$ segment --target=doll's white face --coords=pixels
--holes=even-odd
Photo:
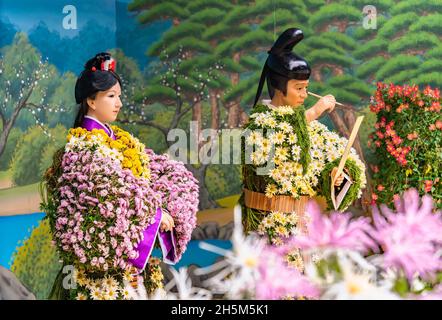
[[[309,80],[300,80],[292,79],[287,82],[287,93],[285,96],[280,90],[275,90],[275,96],[273,100],[279,105],[289,105],[293,107],[297,107],[302,105],[307,97],[307,92],[308,88]]]
[[[97,92],[95,99],[88,98],[87,100],[89,107],[88,115],[96,118],[101,122],[105,123],[109,123],[115,121],[122,106],[122,103],[120,98],[121,92],[121,88],[119,83],[117,82],[114,86],[109,89],[105,91],[101,91]]]

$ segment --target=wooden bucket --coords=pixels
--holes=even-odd
[[[306,206],[309,200],[314,200],[320,207],[322,211],[326,211],[327,204],[325,198],[321,196],[310,197],[308,196],[301,196],[300,199],[296,199],[290,196],[278,195],[271,198],[268,197],[263,193],[251,191],[247,189],[243,189],[244,193],[244,198],[245,206],[249,208],[269,212],[276,211],[284,213],[288,213],[295,212],[299,215],[301,223],[303,228],[305,228],[305,219],[302,219],[305,215]]]

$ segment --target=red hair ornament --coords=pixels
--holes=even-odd
[[[111,71],[115,72],[116,65],[116,61],[112,58],[106,60],[101,63],[101,70],[104,71]]]

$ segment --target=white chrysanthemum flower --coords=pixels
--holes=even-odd
[[[122,297],[122,299],[126,300],[130,300],[131,298],[129,290],[125,287],[124,288],[120,288],[120,293]],[[125,279],[124,280],[125,282],[129,282]]]
[[[284,121],[279,124],[279,128],[284,132],[287,133],[291,133],[293,130],[292,126],[288,123],[289,122]]]
[[[274,184],[270,183],[266,186],[266,188],[265,193],[266,197],[270,198],[274,196],[275,195],[277,191],[277,187]]]
[[[301,151],[301,147],[298,145],[293,145],[291,149],[293,158],[296,159],[299,159],[300,157]],[[294,160],[296,161],[298,160]]]
[[[265,163],[268,156],[268,155],[263,153],[263,150],[259,150],[254,152],[251,154],[251,160],[254,165],[260,165]]]
[[[277,107],[271,106],[272,114],[277,115],[283,116],[286,115],[290,115],[294,113],[294,111],[292,107],[290,106],[279,106]]]
[[[349,300],[396,300],[401,298],[395,294],[390,289],[392,288],[379,286],[375,283],[375,268],[356,271],[356,267],[352,261],[348,257],[338,254],[338,263],[342,272],[342,279],[330,285],[321,298],[324,299]],[[368,266],[369,264],[361,256],[360,259],[365,261]]]
[[[165,291],[168,292],[168,299],[185,300],[210,300],[212,296],[211,292],[205,289],[193,287],[191,280],[189,276],[187,268],[183,267],[178,270],[178,271],[173,268],[170,268],[171,273],[172,271],[173,278],[165,287]],[[170,290],[175,285],[177,289],[177,293],[171,293]]]
[[[265,138],[263,138],[260,142],[259,140],[258,146],[262,148],[266,153],[270,153],[272,145],[272,144],[269,139]]]
[[[265,228],[270,228],[274,226],[274,224],[272,220],[273,219],[271,219],[267,217],[266,217],[261,221],[261,225]]]
[[[295,212],[291,212],[293,213],[290,213],[287,217],[289,223],[293,225],[296,225],[298,222],[299,218],[297,213]]]
[[[264,152],[265,151],[261,149],[261,150],[256,151],[257,154],[256,155],[258,164],[264,164],[266,161],[268,157],[268,154]]]
[[[87,300],[87,296],[84,294],[80,292],[79,292],[76,297],[76,300]]]
[[[90,291],[90,295],[93,300],[103,300],[104,297],[104,293],[100,288],[96,287],[92,287]]]
[[[292,188],[293,187],[291,181],[289,180],[285,180],[280,184],[282,185],[282,189],[284,193],[289,192]]]
[[[277,124],[278,124],[277,122],[272,116],[268,115],[265,117],[264,124],[264,125],[270,128],[276,128]]]
[[[339,158],[340,156],[340,154],[335,150],[330,150],[332,151],[328,152],[327,156],[327,160],[330,162],[331,162]]]
[[[277,211],[275,211],[271,213],[271,219],[280,224],[285,224],[287,221],[286,215],[284,213]]]
[[[224,293],[228,299],[238,299],[242,297],[244,293],[250,290],[254,291],[254,286],[259,273],[258,264],[261,253],[265,247],[265,241],[259,237],[251,236],[245,237],[243,233],[241,222],[241,208],[238,204],[234,210],[234,223],[235,225],[232,238],[233,250],[226,250],[204,242],[200,244],[200,248],[222,255],[225,259],[213,265],[206,268],[202,268],[195,271],[196,275],[211,273],[217,270],[221,270],[217,274],[203,283],[209,285],[220,293]]]
[[[255,124],[259,126],[264,126],[265,124],[266,115],[262,113],[258,114],[256,114]]]
[[[275,226],[275,231],[278,236],[287,237],[289,236],[289,230],[283,226],[277,226],[276,228]]]
[[[104,300],[117,300],[119,291],[120,291],[118,287],[119,286],[113,286],[115,287],[111,287],[106,290],[105,295],[106,299]]]
[[[106,276],[102,281],[102,286],[103,286],[108,289],[114,288],[112,289],[114,289],[118,287],[118,283],[116,279],[114,277],[110,276]]]
[[[302,167],[301,163],[297,162],[293,164],[294,171],[297,175],[302,177],[303,171],[303,165]]]
[[[263,138],[261,133],[257,131],[252,131],[248,137],[246,138],[247,144],[251,145],[260,144]]]
[[[297,135],[293,133],[289,135],[287,140],[289,140],[287,141],[291,144],[296,144],[298,140]]]
[[[314,148],[310,150],[310,154],[312,158],[319,159],[322,155],[322,153],[318,148]]]
[[[281,160],[284,161],[287,159],[289,151],[288,150],[286,147],[276,147],[275,152],[275,157],[276,157]]]
[[[316,186],[319,182],[319,180],[317,176],[312,176],[311,178],[311,182],[313,186]]]
[[[285,134],[282,132],[279,131],[277,132],[272,133],[269,137],[270,142],[274,144],[283,144],[286,138]]]

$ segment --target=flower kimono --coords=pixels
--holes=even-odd
[[[331,179],[330,174],[333,167],[337,167],[346,145],[347,139],[340,137],[316,120],[307,123],[304,106],[294,108],[287,106],[274,107],[265,100],[264,104],[256,105],[251,112],[250,120],[245,126],[246,141],[242,148],[242,156],[243,162],[242,171],[244,192],[240,200],[243,206],[243,220],[246,231],[256,231],[268,235],[271,241],[280,243],[281,238],[287,238],[294,230],[295,221],[300,220],[290,214],[303,215],[304,212],[282,212],[284,216],[267,214],[272,210],[265,211],[250,207],[245,204],[245,193],[261,194],[261,198],[271,200],[278,197],[284,197],[297,200],[302,199],[306,200],[315,196],[322,196],[326,199],[328,206],[332,207],[330,192]],[[338,210],[343,211],[355,200],[361,196],[366,183],[365,167],[352,147],[345,169],[353,181]],[[266,167],[264,173],[258,171]],[[280,218],[274,221],[275,216]],[[299,210],[304,210],[302,205]]]
[[[160,226],[163,213],[169,203],[164,202],[164,194],[155,190],[155,181],[151,181],[150,158],[148,151],[152,155],[139,140],[116,126],[108,126],[91,117],[86,116],[81,127],[70,129],[65,147],[54,155],[54,163],[46,177],[46,197],[42,205],[50,221],[54,241],[65,264],[74,266],[74,284],[68,288],[63,287],[63,275],[61,270],[55,282],[50,298],[61,299],[103,299],[108,300],[129,298],[125,288],[128,284],[137,282],[139,277],[144,277],[145,285],[153,290],[161,286],[162,278],[158,260],[147,267],[155,244],[160,246],[164,263],[174,264],[179,260],[190,238],[190,234],[196,225],[196,212],[198,200],[198,188],[195,180],[187,179],[190,173],[183,170],[181,174],[186,176],[186,181],[190,181],[193,185],[186,188],[196,206],[186,211],[188,223],[183,227],[181,209],[171,214],[177,230],[161,231]],[[156,165],[155,174],[157,179],[163,173]]]

